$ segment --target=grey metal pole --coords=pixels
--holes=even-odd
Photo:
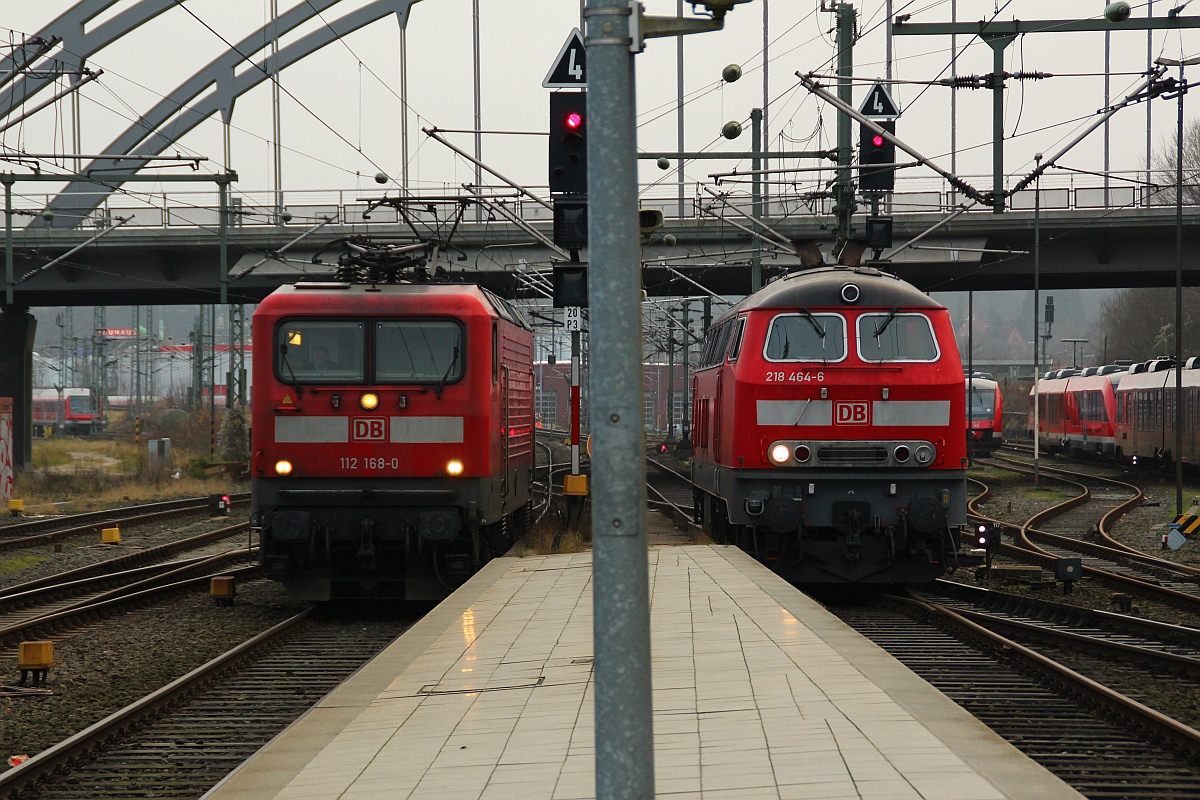
[[[13,305],[14,280],[14,263],[12,219],[13,215],[12,196],[12,188],[15,179],[11,172],[0,176],[4,187],[5,205],[5,305]]]
[[[769,0],[762,0],[763,10],[763,49],[762,62],[763,66],[762,107],[762,131],[761,136],[762,148],[765,152],[770,150],[769,144],[770,140],[768,129],[768,119],[770,106],[769,85],[769,51],[770,47],[769,28]],[[764,155],[762,161],[762,169],[769,169],[769,157]],[[769,185],[764,187],[764,197],[769,195]]]
[[[1176,516],[1183,515],[1183,488],[1182,455],[1183,450],[1182,335],[1182,285],[1183,221],[1182,217],[1184,110],[1184,95],[1187,85],[1184,78],[1184,62],[1179,65],[1179,81],[1177,129],[1176,202],[1175,269],[1176,273],[1175,302],[1175,373],[1176,382],[1174,427],[1175,431],[1174,457],[1176,484]]]
[[[692,440],[690,431],[691,425],[690,407],[692,400],[690,388],[690,358],[691,344],[690,339],[691,335],[690,322],[690,300],[683,302],[682,319],[684,329],[682,358],[683,364],[683,384],[684,398],[681,428],[683,441],[688,444]]]
[[[406,194],[409,190],[409,181],[408,126],[409,114],[407,84],[407,55],[406,28],[400,28],[399,47],[400,73],[399,71],[401,111],[401,179],[402,189]]]
[[[1040,336],[1039,318],[1040,268],[1040,175],[1035,181],[1034,256],[1034,274],[1033,319],[1034,323],[1033,352],[1034,425],[1033,429],[1034,443],[1034,453],[1033,464],[1035,485],[1039,484],[1040,398],[1038,391],[1040,372],[1040,365],[1038,357],[1038,344]],[[1040,167],[1041,153],[1034,156]]]
[[[835,198],[834,212],[837,219],[837,231],[835,237],[835,253],[840,252],[841,248],[850,237],[851,220],[856,207],[854,202],[851,166],[853,158],[851,117],[846,113],[839,113],[837,117],[837,151],[838,177],[834,188]],[[855,28],[855,11],[853,6],[847,3],[837,4],[837,29],[838,75],[837,98],[848,107],[852,105],[853,47]]]
[[[1103,166],[1104,208],[1110,207],[1109,191],[1110,187],[1110,121],[1106,119],[1103,128]],[[1110,104],[1111,44],[1111,31],[1106,31],[1104,35],[1104,107],[1108,108]]]
[[[668,368],[667,375],[667,401],[666,405],[667,429],[666,442],[671,443],[675,442],[674,431],[674,397],[675,343],[673,325],[673,321],[668,324],[667,339]],[[673,313],[669,307],[666,311],[668,316],[673,318]]]
[[[950,161],[951,165],[950,170],[952,174],[957,175],[957,137],[956,133],[957,111],[957,93],[952,91],[950,97]],[[957,77],[957,34],[951,34],[951,79]],[[957,188],[951,185],[949,195],[949,206],[957,205]],[[957,23],[957,0],[951,0],[951,23]]]
[[[482,130],[481,107],[481,73],[479,0],[473,0],[473,29],[474,103],[474,154],[476,163],[475,167],[475,186],[481,186],[482,182]],[[475,210],[476,222],[483,222],[483,208],[481,204],[475,203]]]
[[[1150,186],[1153,182],[1152,159],[1152,135],[1153,103],[1146,103],[1146,122],[1147,128],[1145,148],[1145,165],[1146,175],[1145,180],[1146,186],[1143,191],[1143,204],[1148,204]],[[1147,73],[1154,68],[1153,43],[1153,30],[1147,30],[1146,52]],[[1151,19],[1154,15],[1154,0],[1148,0],[1147,7],[1147,16]]]
[[[752,179],[752,212],[754,217],[753,228],[757,234],[761,227],[758,221],[763,217],[761,176],[758,171],[761,167],[761,153],[763,149],[761,140],[762,132],[762,109],[751,109],[752,133],[752,168],[755,172]],[[751,292],[757,292],[762,286],[761,261],[761,241],[755,237],[753,244],[751,281]]]
[[[684,35],[676,36],[677,49],[677,148],[680,155],[677,164],[678,204],[678,217],[682,219],[685,215],[685,159],[682,155],[685,151],[684,87]],[[677,0],[677,16],[682,18],[684,14],[683,9],[683,0]]]
[[[968,360],[968,373],[967,430],[967,462],[969,467],[973,465],[974,446],[973,411],[974,396],[973,383],[974,379],[973,358],[973,291],[968,291],[968,334],[967,338]]]
[[[993,51],[993,212],[1002,214],[1005,208],[1004,189],[1004,161],[1003,140],[1004,82],[1002,78],[1004,70],[1004,50],[1014,37],[997,37],[984,39]]]
[[[282,215],[284,208],[284,200],[282,180],[281,115],[280,77],[279,70],[278,2],[278,0],[272,0],[271,4],[272,26],[272,38],[270,52],[272,64],[272,73],[273,79],[271,84],[272,100],[272,137],[274,192],[275,197],[274,224],[278,225],[283,224]],[[230,170],[228,157],[226,163],[226,171]]]
[[[649,800],[654,796],[654,773],[646,519],[640,261],[637,204],[634,55],[631,50],[630,15],[637,10],[610,0],[588,0],[585,14],[589,77],[588,110],[591,125],[587,140],[589,169],[589,292],[591,311],[592,502],[594,626],[596,798],[634,798]]]

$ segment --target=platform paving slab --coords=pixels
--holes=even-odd
[[[713,545],[655,546],[648,551],[651,583],[656,793],[660,797],[724,800],[807,798],[869,800],[1078,800],[1082,796],[1004,741],[900,663],[738,549]],[[591,553],[497,559],[208,794],[203,800],[352,800],[442,798],[581,800],[594,797]]]

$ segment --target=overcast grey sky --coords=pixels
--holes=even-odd
[[[389,17],[283,72],[283,132],[285,189],[377,189],[370,178],[378,170],[401,174],[398,25]],[[471,180],[474,168],[419,132],[421,127],[472,128],[472,0],[424,0],[413,7],[409,25],[410,175],[416,189],[438,190]],[[1009,83],[1005,123],[1009,172],[1029,170],[1035,152],[1051,152],[1072,136],[1103,103],[1104,36],[1098,33],[1030,34],[1007,50],[1007,69],[1049,72],[1064,76],[1040,82]],[[106,74],[83,91],[83,151],[100,152],[139,114],[226,48],[222,40],[183,9],[176,7],[96,56],[89,63]],[[481,0],[484,129],[545,131],[548,100],[540,82],[579,15],[577,0]],[[751,107],[762,105],[763,1],[735,7],[724,31],[687,37],[685,62],[687,149],[748,150],[748,136],[732,143],[718,139],[722,122],[747,119]],[[818,0],[769,0],[768,23],[770,43],[768,127],[772,148],[817,149],[834,143],[836,115],[796,85],[795,71],[830,71],[834,15],[821,11]],[[675,40],[657,39],[637,59],[640,148],[647,150],[675,149]],[[238,101],[233,118],[231,167],[239,172],[239,192],[271,189],[270,93],[265,83]],[[893,91],[904,111],[898,134],[948,168],[950,144],[949,88],[902,84]],[[990,166],[991,98],[987,91],[960,91],[958,101],[959,170],[984,187]],[[1104,10],[1101,1],[1044,3],[1031,0],[958,0],[959,21],[989,18],[1000,8],[999,19],[1094,18]],[[545,184],[545,137],[485,136],[484,160],[521,183]],[[187,0],[185,7],[231,42],[265,23],[270,0]],[[896,37],[894,78],[924,82],[948,73],[949,37]],[[69,112],[64,102],[1,134],[4,146],[38,152],[61,151],[69,144]],[[870,0],[858,4],[861,38],[854,51],[856,76],[873,78],[885,75],[884,3]],[[1147,112],[1140,106],[1121,112],[1112,124],[1112,169],[1133,171],[1144,166]],[[1113,28],[1111,93],[1114,102],[1137,83],[1146,61],[1147,34]],[[1,21],[14,40],[37,31],[72,4],[59,0],[32,3],[7,0]],[[221,126],[215,118],[183,138],[179,151],[208,156],[216,170],[223,160]],[[959,74],[991,71],[991,50],[979,41],[960,36]],[[1200,33],[1155,34],[1153,52],[1170,57],[1200,53]],[[895,13],[911,13],[913,22],[949,21],[952,2],[913,3],[895,0]],[[1103,140],[1098,133],[1061,163],[1082,169],[1101,169]],[[1175,103],[1155,101],[1153,134],[1160,143],[1174,130]],[[689,191],[709,173],[734,164],[707,161],[688,167]],[[722,66],[741,63],[746,76],[731,86],[719,82]],[[648,13],[675,14],[676,0],[646,0]],[[323,15],[328,21],[364,4],[367,0],[346,0]],[[645,162],[641,180],[675,180]],[[104,20],[133,5],[133,0],[122,0],[99,18]],[[470,135],[455,135],[458,144],[471,150]],[[908,172],[934,186],[930,172]],[[1154,14],[1163,16],[1171,5],[1158,2]],[[1145,16],[1145,4],[1135,4],[1135,16]],[[281,10],[297,4],[294,0],[280,0]],[[312,30],[315,22],[282,42]]]

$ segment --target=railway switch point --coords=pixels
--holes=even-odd
[[[8,506],[11,516],[16,517],[20,517],[24,509],[23,500],[19,499],[10,499],[8,502]]]
[[[32,675],[33,687],[37,688],[45,686],[49,669],[54,668],[53,642],[46,640],[40,641],[24,641],[19,644],[18,659],[18,667],[20,671],[20,677],[18,685],[25,686],[28,678]]]
[[[215,576],[210,579],[210,595],[218,606],[232,606],[236,595],[236,579],[232,576]]]
[[[104,544],[119,544],[121,540],[119,526],[115,526],[103,528],[101,532],[101,542]]]

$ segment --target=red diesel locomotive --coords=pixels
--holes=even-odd
[[[708,332],[702,363],[694,379],[693,478],[698,519],[716,541],[737,544],[794,583],[886,583],[927,581],[941,575],[955,558],[957,537],[952,531],[966,524],[966,395],[964,375],[947,310],[909,284],[872,268],[829,267],[791,274],[766,286],[727,312]]]
[[[376,598],[429,599],[446,595],[492,556],[505,552],[528,517],[533,465],[533,337],[530,325],[516,308],[480,286],[431,282],[413,284],[373,285],[333,282],[282,286],[259,305],[253,316],[253,340],[273,355],[254,360],[252,426],[252,524],[260,533],[262,565],[298,599]]]

